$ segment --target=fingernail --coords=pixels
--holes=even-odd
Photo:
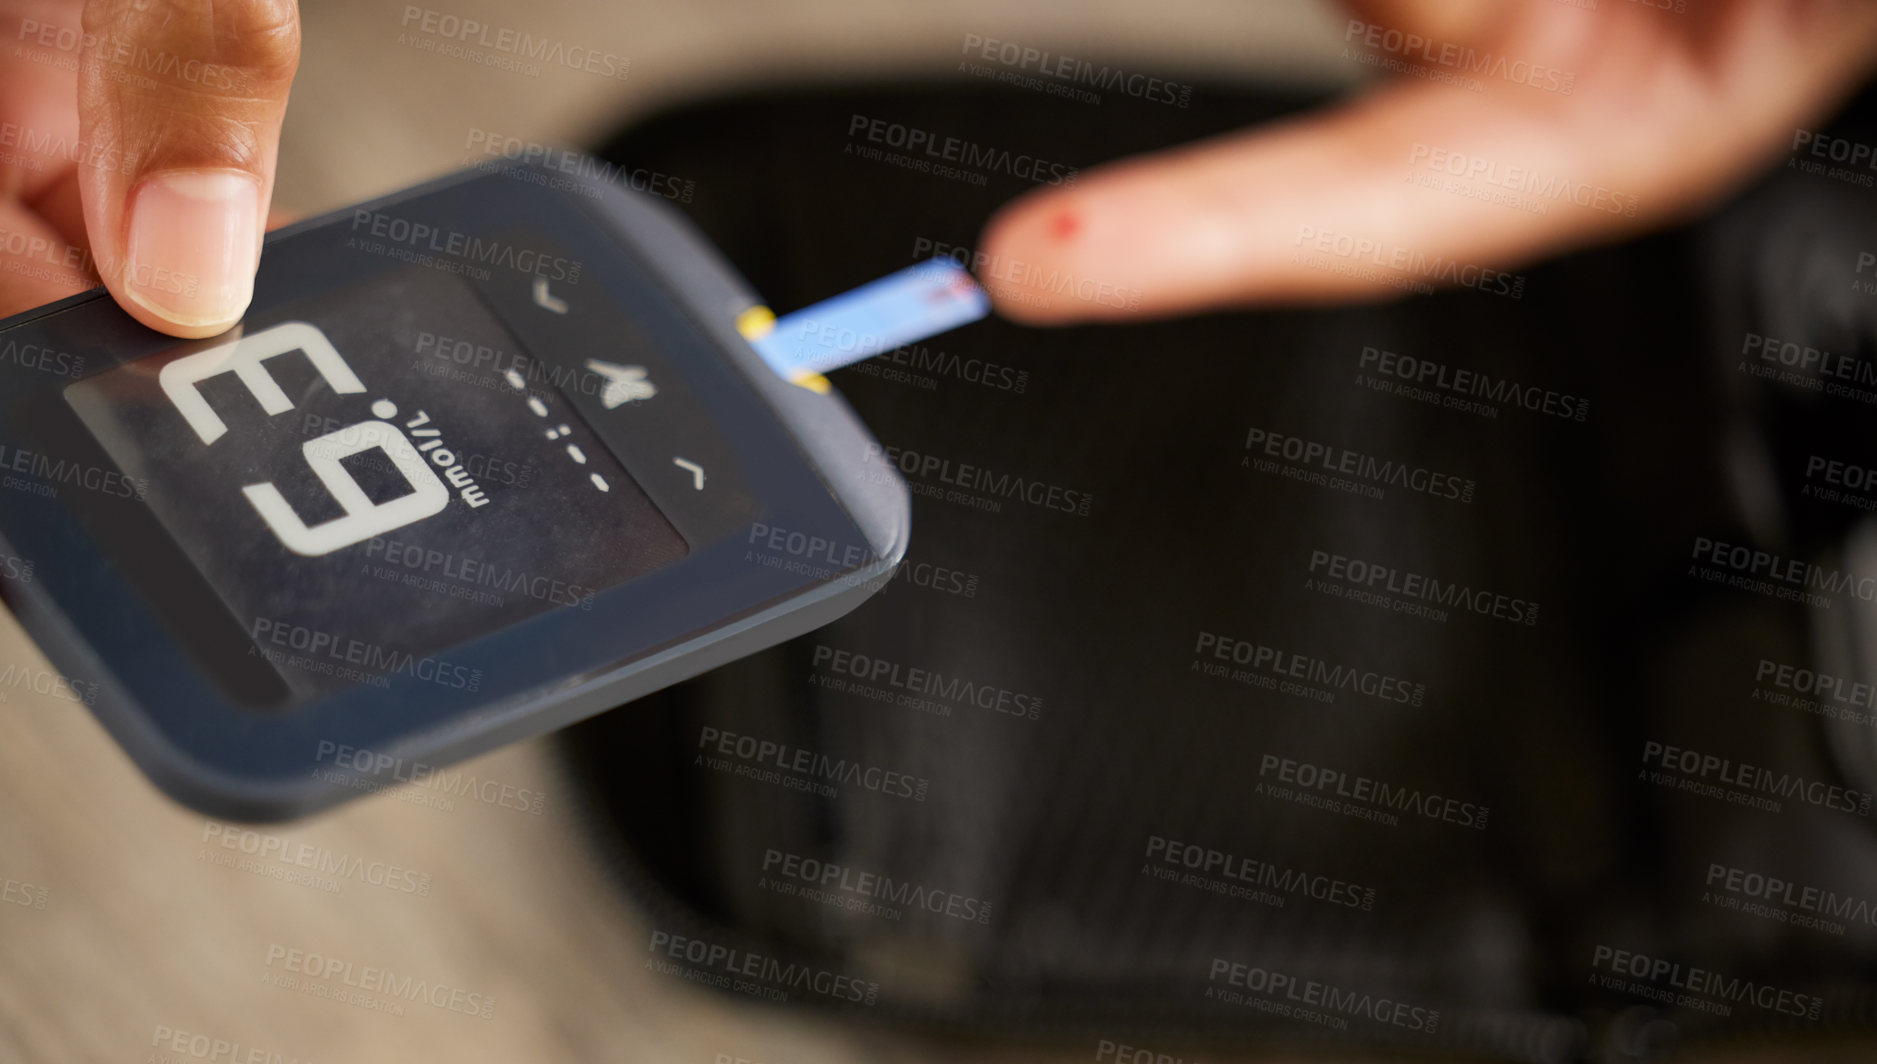
[[[163,171],[145,177],[132,196],[123,286],[128,296],[157,315],[178,325],[196,327],[234,322],[243,314],[252,296],[253,277],[258,264],[259,184],[252,176],[232,171]]]

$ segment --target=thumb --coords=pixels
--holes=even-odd
[[[1322,112],[1090,171],[1076,187],[1038,190],[1010,203],[990,221],[979,247],[980,278],[1008,317],[1039,323],[1181,313],[1275,300],[1317,302],[1375,298],[1495,273],[1541,256],[1636,231],[1699,210],[1790,142],[1796,126],[1843,94],[1870,61],[1877,37],[1877,5],[1824,2],[1790,5],[1771,0],[1714,0],[1683,18],[1621,3],[1595,12],[1560,4],[1513,4],[1465,54],[1510,58],[1509,71],[1548,71],[1546,82],[1482,75],[1470,88],[1408,78]]]
[[[295,0],[89,0],[85,10],[78,101],[81,138],[101,163],[80,166],[78,176],[85,227],[98,273],[119,304],[145,325],[177,336],[193,338],[215,335],[238,321],[249,303],[273,186],[280,129],[299,55],[300,33]]]

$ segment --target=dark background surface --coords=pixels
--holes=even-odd
[[[834,379],[885,445],[1089,493],[1087,518],[1005,499],[999,512],[916,493],[911,564],[964,575],[935,589],[903,581],[829,629],[572,730],[566,739],[638,896],[714,940],[866,974],[896,1011],[973,1028],[1139,1030],[1308,1042],[1323,1029],[1206,999],[1212,959],[1241,961],[1441,1009],[1440,1043],[1536,1059],[1567,1059],[1594,1043],[1635,1045],[1650,1010],[1591,981],[1602,944],[1820,996],[1827,1026],[1860,1025],[1877,981],[1869,922],[1836,936],[1723,909],[1704,900],[1704,876],[1718,862],[1852,894],[1877,892],[1871,820],[1790,801],[1775,815],[1638,780],[1645,742],[1674,744],[1866,791],[1877,786],[1855,727],[1835,735],[1816,715],[1760,701],[1753,677],[1762,658],[1816,667],[1871,610],[1850,594],[1810,609],[1691,576],[1692,543],[1703,536],[1839,566],[1862,511],[1803,497],[1809,454],[1877,464],[1866,405],[1756,380],[1740,368],[1748,331],[1868,357],[1870,297],[1847,297],[1856,250],[1877,245],[1870,191],[1786,168],[1692,227],[1526,269],[1520,298],[1463,290],[1341,310],[1222,313],[1188,320],[1039,330],[991,319],[929,341],[907,380],[851,368]],[[1081,166],[1261,121],[1310,101],[1252,88],[1201,86],[1191,112],[1114,96],[1082,108],[1027,91],[899,86],[733,98],[682,109],[626,131],[604,153],[620,162],[698,177],[689,214],[781,312],[915,262],[932,242],[970,247],[987,213],[1028,184],[991,168],[983,188],[848,153],[857,114]],[[705,726],[895,767],[931,781],[928,801],[895,801],[849,788],[825,799],[698,764]],[[1317,550],[1400,567],[1542,604],[1533,627],[1456,612],[1443,623],[1333,598],[1304,587]],[[1344,690],[1326,704],[1193,672],[1199,632],[1223,634],[1425,683],[1424,705],[1393,705]],[[1380,500],[1244,468],[1252,426],[1454,473],[1478,485],[1470,504],[1388,489]],[[1291,896],[1280,909],[1143,875],[1144,844],[1156,834],[1375,888],[1372,912]],[[1396,828],[1272,799],[1259,785],[1270,753],[1490,807],[1485,831],[1407,815]],[[1434,406],[1358,384],[1364,347],[1385,349],[1589,399],[1583,423],[1506,406],[1495,419]],[[821,905],[760,884],[772,848],[992,901],[984,925],[915,911],[897,920]],[[957,704],[947,717],[827,689],[821,646],[1040,696],[1036,721]],[[1778,1029],[1788,1021],[1749,1005],[1727,1020],[1665,1008],[1686,1038]],[[949,354],[1027,373],[1022,392],[962,379]],[[1359,1019],[1335,1038],[1426,1043],[1426,1036]],[[1867,129],[1868,98],[1839,120],[1839,136]]]

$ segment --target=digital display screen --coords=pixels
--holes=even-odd
[[[590,608],[591,595],[683,558],[686,541],[561,395],[568,368],[532,357],[472,288],[451,273],[412,266],[348,291],[333,292],[244,324],[242,333],[195,341],[69,385],[64,395],[84,425],[128,478],[142,481],[148,506],[289,686],[304,695],[405,673],[448,684],[472,679],[439,651],[550,610]],[[625,418],[635,402],[654,403],[658,384],[631,365],[609,366]]]

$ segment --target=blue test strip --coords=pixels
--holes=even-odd
[[[777,319],[772,329],[750,340],[757,352],[783,378],[792,381],[833,370],[981,319],[990,311],[990,299],[967,271],[952,258],[941,256],[897,272]]]

